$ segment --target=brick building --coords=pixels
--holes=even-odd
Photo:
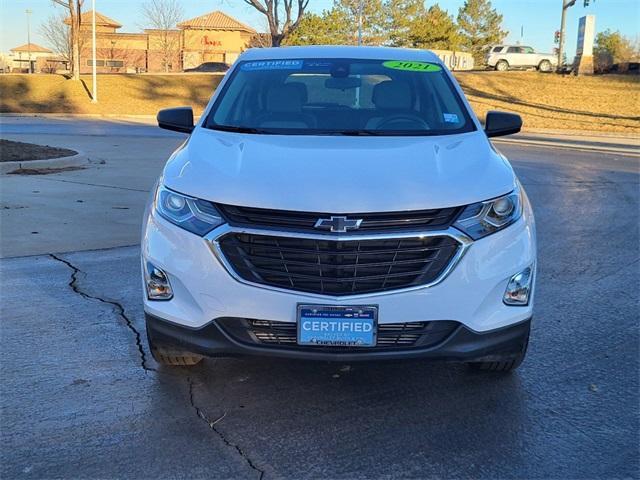
[[[219,10],[180,23],[175,30],[165,31],[146,28],[143,33],[122,33],[117,31],[123,26],[116,21],[96,11],[96,65],[98,73],[122,73],[178,71],[197,66],[204,62],[220,62],[233,63],[239,54],[246,50],[256,31]],[[92,69],[92,11],[82,12],[81,25],[81,73],[90,73]],[[166,49],[174,53],[165,56]],[[173,46],[169,49],[165,48],[168,42]]]

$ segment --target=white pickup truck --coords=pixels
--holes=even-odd
[[[555,55],[544,53],[536,53],[533,48],[527,46],[509,45],[501,45],[491,47],[486,56],[486,62],[488,66],[499,71],[505,71],[512,69],[536,68],[542,72],[551,72],[557,65],[557,59]]]

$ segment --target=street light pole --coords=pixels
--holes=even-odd
[[[92,65],[92,103],[97,103],[98,99],[97,92],[97,75],[96,42],[96,9],[95,0],[92,0],[92,58],[93,56]]]
[[[575,4],[576,0],[562,0],[563,3],[562,8],[561,22],[559,40],[557,65],[558,71],[562,70],[563,54],[565,34],[566,10]]]
[[[362,46],[362,34],[363,16],[364,0],[359,0],[358,11],[358,46]]]
[[[27,44],[28,60],[28,73],[30,74],[32,73],[31,62],[31,51],[30,30],[30,15],[32,14],[32,10],[26,8],[25,12],[27,17],[27,36],[28,40]]]

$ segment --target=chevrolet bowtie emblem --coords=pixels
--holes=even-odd
[[[350,219],[345,216],[332,216],[329,218],[320,218],[314,226],[315,228],[328,230],[332,232],[342,233],[359,228],[363,220],[361,219]]]

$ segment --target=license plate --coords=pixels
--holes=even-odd
[[[334,347],[371,347],[376,345],[377,329],[377,318],[378,308],[374,306],[335,306],[313,305],[299,305],[297,312],[298,335],[297,340],[299,345],[308,345]]]

